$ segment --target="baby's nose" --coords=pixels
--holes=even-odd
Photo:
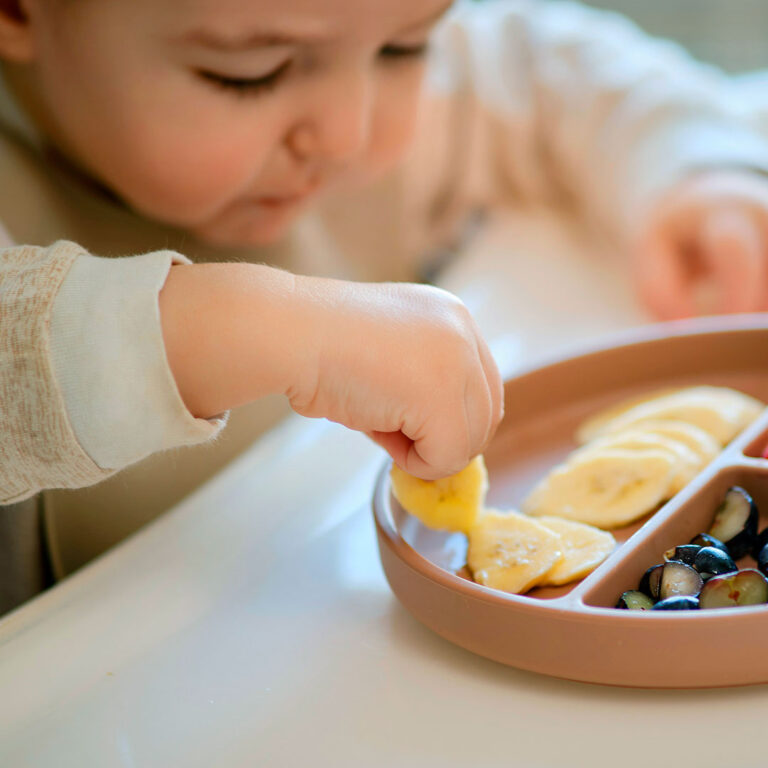
[[[291,147],[299,155],[306,159],[319,157],[329,160],[346,160],[361,154],[368,144],[370,132],[374,85],[369,77],[362,73],[343,73],[333,76],[329,74],[329,82],[325,83],[322,92],[315,101],[311,116],[294,129],[291,139]]]

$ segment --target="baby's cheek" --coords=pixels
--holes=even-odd
[[[420,81],[411,77],[409,82],[402,83],[398,88],[382,88],[373,118],[367,163],[371,175],[379,175],[395,167],[410,147],[414,138],[420,91],[419,87]]]
[[[185,140],[178,136],[155,135],[115,161],[122,166],[115,175],[119,178],[119,192],[135,207],[151,216],[181,225],[194,224],[206,219],[240,193],[247,186],[251,172],[245,160],[247,152],[232,142],[200,142]]]

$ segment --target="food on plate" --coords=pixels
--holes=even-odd
[[[744,569],[733,573],[713,577],[707,581],[703,587],[699,596],[699,604],[701,609],[747,606],[765,604],[768,600],[768,581],[764,575],[755,569]]]
[[[715,547],[701,547],[694,558],[693,566],[701,575],[704,580],[708,579],[714,576],[730,573],[738,569],[731,555]]]
[[[711,435],[698,427],[682,421],[670,420],[648,420],[637,425],[636,429],[654,434],[659,434],[683,444],[697,455],[704,466],[714,459],[720,451],[720,446]]]
[[[690,543],[669,548],[664,554],[665,562],[653,565],[645,571],[636,590],[623,592],[615,607],[632,610],[648,610],[646,601],[634,596],[634,591],[644,594],[652,604],[654,610],[681,610],[735,607],[768,603],[768,528],[757,534],[759,514],[753,499],[745,489],[739,486],[733,486],[727,490],[714,515],[710,531],[696,535]],[[759,567],[739,569],[736,561],[750,553]]]
[[[624,449],[638,452],[648,450],[665,452],[670,454],[674,467],[669,489],[671,494],[676,493],[689,483],[703,466],[700,456],[683,443],[659,433],[639,428],[615,433],[600,437],[571,454],[570,462],[574,461],[604,449]]]
[[[616,607],[619,608],[633,610],[651,610],[654,605],[654,601],[646,594],[638,590],[627,590],[620,597]]]
[[[405,510],[419,519],[428,527],[439,530],[468,533],[476,521],[484,503],[488,485],[487,473],[482,455],[477,456],[461,471],[451,476],[435,481],[427,481],[410,475],[395,465],[391,468],[391,487],[395,496]]]
[[[732,557],[736,560],[751,552],[757,539],[758,515],[758,510],[751,496],[742,487],[734,486],[727,491],[723,500],[717,510],[709,534],[722,541]]]
[[[590,440],[605,434],[618,432],[652,421],[680,421],[692,424],[712,436],[723,447],[760,415],[764,407],[761,402],[745,394],[726,387],[696,386],[682,389],[629,406],[622,412],[600,422],[600,413],[592,419],[597,421],[597,426],[588,428],[583,425],[577,433],[582,439],[588,435]],[[612,406],[612,413],[621,406]]]
[[[691,539],[690,544],[699,546],[700,547],[708,546],[718,548],[727,554],[731,554],[724,543],[707,533],[699,533]]]
[[[559,586],[584,577],[600,565],[615,548],[616,544],[614,537],[609,533],[589,525],[552,516],[541,516],[537,521],[560,536],[560,546],[562,556],[542,578],[540,586]]]
[[[699,608],[699,601],[697,597],[679,595],[666,598],[656,603],[652,606],[652,610],[694,610]]]
[[[664,561],[676,560],[684,563],[688,565],[693,565],[697,553],[702,547],[701,545],[691,544],[684,545],[681,545],[671,548],[664,553]]]
[[[524,512],[535,516],[551,514],[607,528],[623,526],[649,514],[685,487],[717,454],[720,449],[762,412],[763,404],[754,398],[726,387],[697,386],[674,390],[663,390],[609,407],[583,422],[576,433],[582,445],[537,484],[520,506]]]
[[[435,481],[421,481],[393,465],[391,472],[391,490],[404,509],[430,528],[466,534],[468,541],[467,567],[478,584],[520,594],[536,586],[559,586],[580,579],[595,569],[615,549],[615,539],[606,529],[620,528],[648,515],[686,486],[729,442],[764,410],[761,401],[727,387],[697,386],[678,389],[664,389],[611,406],[584,421],[576,432],[581,446],[540,480],[522,502],[521,512],[485,509],[488,475],[481,455],[454,476]],[[743,487],[730,488],[716,513],[710,530],[664,552],[664,561],[647,569],[637,589],[624,592],[616,606],[632,610],[680,610],[707,606],[698,599],[708,582],[737,573],[735,561],[750,552],[758,563],[757,575],[768,574],[768,529],[758,538],[756,505]]]
[[[576,436],[579,443],[587,443],[599,435],[603,430],[606,424],[624,413],[631,408],[651,400],[677,392],[680,388],[670,388],[661,389],[623,400],[618,403],[603,409],[582,422],[577,431]]]
[[[479,583],[509,592],[521,593],[536,585],[560,585],[581,578],[599,565],[616,546],[612,535],[591,526],[551,517],[539,522],[515,511],[505,512],[483,509],[488,482],[483,457],[478,455],[464,470],[444,480],[426,481],[410,476],[394,465],[391,472],[392,491],[405,510],[433,529],[465,533],[469,537],[468,566],[475,580]]]
[[[609,529],[623,526],[648,513],[670,496],[670,488],[678,468],[669,452],[654,450],[633,451],[628,449],[606,448],[583,455],[552,470],[531,492],[522,503],[522,511],[533,516],[547,515],[562,517]]]
[[[502,512],[487,509],[470,531],[467,563],[475,581],[486,586],[514,593],[525,592],[537,584],[563,556],[560,535],[535,520],[516,512]]]

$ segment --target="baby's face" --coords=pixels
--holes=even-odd
[[[230,244],[266,243],[278,237],[308,201],[330,187],[364,181],[394,165],[407,147],[412,133],[428,34],[449,3],[442,0],[113,0],[33,0],[29,3],[35,54],[28,87],[38,122],[65,154],[136,209],[153,218],[191,230],[207,241]]]

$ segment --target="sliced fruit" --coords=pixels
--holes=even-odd
[[[768,602],[768,581],[759,571],[752,569],[744,569],[737,572],[712,578],[704,585],[699,596],[700,608],[721,608],[763,604]]]
[[[537,521],[560,536],[560,548],[563,556],[544,576],[539,585],[562,585],[584,577],[600,565],[615,548],[616,543],[612,534],[589,525],[558,517],[543,516],[537,518]]]
[[[709,534],[723,542],[734,560],[738,560],[752,550],[757,539],[758,517],[758,510],[751,496],[742,487],[734,486],[727,491],[723,500],[716,512]]]
[[[651,512],[663,501],[670,497],[670,487],[675,464],[668,452],[647,450],[640,452],[621,449],[605,449],[588,453],[578,460],[556,467],[537,485],[523,502],[522,509],[527,514],[538,516],[547,515],[566,518],[595,525],[602,528],[615,528],[629,523]]]
[[[730,556],[730,552],[723,542],[707,533],[698,533],[690,542],[691,545],[697,545],[700,547],[714,547],[722,551]]]
[[[662,435],[684,444],[699,457],[702,467],[710,463],[720,452],[720,446],[711,435],[695,425],[683,421],[667,420],[650,420],[639,423],[636,429],[642,431]]]
[[[664,564],[657,564],[647,569],[641,578],[638,586],[638,590],[650,598],[655,601],[659,599],[660,582],[664,566]]]
[[[658,594],[660,601],[671,597],[680,596],[696,597],[700,592],[704,583],[700,574],[692,567],[677,561],[669,561],[663,565],[659,581]]]
[[[695,597],[678,595],[666,598],[658,602],[653,606],[652,610],[695,610],[700,608],[699,599]]]
[[[671,482],[670,493],[673,495],[683,488],[699,471],[704,466],[699,456],[684,444],[674,439],[655,432],[645,431],[640,428],[605,435],[597,438],[573,453],[569,461],[577,460],[593,451],[605,449],[616,448],[636,451],[651,450],[660,450],[670,454],[675,464],[675,469]]]
[[[504,513],[494,510],[486,510],[469,533],[467,563],[475,581],[486,586],[512,593],[523,593],[539,583],[542,578],[562,557],[560,536],[545,526],[517,512]]]
[[[696,554],[692,565],[700,574],[705,581],[712,577],[733,572],[737,570],[736,564],[730,556],[719,549],[715,547],[702,547]]]
[[[487,473],[482,455],[477,456],[460,472],[448,477],[434,481],[426,481],[412,476],[393,464],[391,472],[391,480],[392,492],[405,510],[416,517],[427,526],[434,529],[468,533],[476,521],[483,506],[488,485]]]
[[[759,555],[768,543],[768,527],[766,527],[761,530],[756,538],[754,546],[751,554],[753,558],[757,560]]]
[[[697,386],[684,389],[636,405],[602,424],[596,434],[604,434],[622,431],[649,421],[666,420],[681,421],[693,424],[709,434],[722,446],[729,442],[761,413],[764,405],[755,399],[734,390],[722,387]]]
[[[763,575],[768,575],[768,545],[765,545],[758,554],[756,558],[758,569]]]
[[[654,603],[652,599],[644,593],[637,590],[628,590],[621,595],[617,603],[616,608],[632,610],[649,610],[653,608]]]
[[[696,555],[702,548],[700,545],[688,544],[686,545],[680,545],[670,549],[664,553],[664,557],[665,561],[679,561],[692,566],[695,560]]]
[[[576,437],[579,443],[587,443],[603,432],[606,425],[630,409],[641,404],[679,391],[682,388],[662,388],[635,397],[624,399],[613,405],[599,411],[584,421],[577,430]]]

